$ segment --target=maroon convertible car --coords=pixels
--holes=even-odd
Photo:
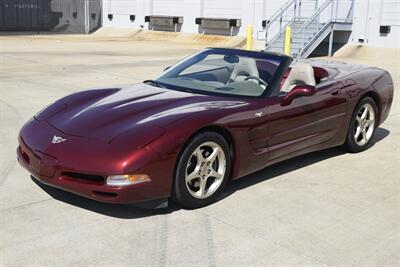
[[[378,68],[325,61],[312,61],[294,62],[291,57],[263,52],[216,48],[208,48],[167,69],[156,79],[123,88],[96,89],[75,93],[55,102],[37,114],[25,124],[20,133],[17,151],[19,163],[29,171],[40,182],[99,201],[113,203],[131,203],[170,198],[185,208],[197,208],[211,203],[217,199],[228,182],[280,161],[313,151],[340,146],[351,152],[361,152],[371,145],[375,129],[388,117],[393,97],[393,82],[387,71]]]

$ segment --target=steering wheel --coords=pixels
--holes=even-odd
[[[260,85],[264,85],[267,89],[268,86],[268,83],[266,82],[262,79],[256,76],[250,76],[252,75],[248,76],[244,79],[245,81],[250,80],[256,80]]]

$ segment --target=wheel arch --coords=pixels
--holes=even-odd
[[[382,111],[381,106],[381,100],[379,94],[372,90],[371,90],[362,95],[356,105],[357,106],[360,101],[366,97],[368,97],[372,98],[376,105],[377,109],[377,124],[378,126],[381,120],[381,115]]]
[[[209,125],[211,126],[206,126],[201,128],[194,133],[190,138],[190,139],[194,136],[200,133],[209,131],[210,132],[215,132],[219,134],[224,137],[226,141],[227,141],[231,151],[229,152],[233,153],[230,155],[233,156],[234,152],[234,140],[232,135],[230,131],[224,127],[223,126],[215,125]]]
[[[184,143],[179,153],[179,157],[180,156],[187,145],[195,136],[204,132],[214,132],[219,134],[227,141],[229,146],[232,159],[232,163],[234,162],[235,148],[235,142],[232,134],[226,127],[219,125],[208,125],[200,128],[191,134]]]
[[[231,169],[230,174],[227,180],[227,182],[231,181],[233,176],[233,172],[236,171],[236,166],[235,161],[236,157],[234,157],[235,153],[234,152],[235,148],[234,145],[234,141],[232,133],[226,128],[224,126],[216,125],[208,125],[200,128],[191,133],[181,145],[176,157],[171,186],[170,194],[171,198],[176,200],[175,197],[176,180],[175,178],[177,174],[180,159],[185,150],[192,140],[198,135],[205,132],[212,132],[217,133],[223,137],[227,142],[229,147],[229,151],[231,158]]]
[[[358,99],[358,101],[354,101],[355,103],[350,121],[347,129],[346,138],[344,142],[341,146],[343,149],[351,153],[355,153],[360,152],[368,148],[371,143],[372,137],[365,143],[361,145],[357,144],[352,135],[350,135],[351,128],[354,121],[356,115],[362,106],[361,104],[369,103],[367,102],[361,102],[367,98],[369,98],[369,102],[373,101],[377,109],[376,114],[375,127],[378,127],[381,114],[380,107],[381,105],[379,96],[376,92],[372,91],[368,91],[361,95]]]
[[[177,158],[174,169],[174,177],[176,174],[179,159],[187,146],[195,136],[204,132],[214,132],[220,134],[227,142],[229,146],[231,159],[232,160],[231,165],[231,170],[229,180],[231,180],[233,176],[236,171],[236,166],[237,166],[236,162],[235,143],[232,133],[225,127],[220,125],[208,125],[200,128],[193,132],[185,141],[181,147],[179,152]]]

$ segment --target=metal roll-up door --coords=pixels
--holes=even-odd
[[[50,26],[50,0],[0,0],[0,31],[40,31],[49,30]]]
[[[102,0],[0,0],[0,31],[52,31],[66,33],[89,33],[102,26]]]

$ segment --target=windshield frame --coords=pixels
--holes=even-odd
[[[224,48],[206,48],[182,60],[173,66],[169,68],[155,79],[156,82],[160,84],[167,89],[188,92],[197,94],[218,96],[234,98],[264,98],[274,94],[279,88],[280,81],[282,78],[286,70],[293,60],[292,58],[286,55],[265,52],[263,51],[254,51],[238,49]],[[183,67],[181,66],[193,58],[205,53],[206,53],[209,55],[213,54],[228,55],[234,55],[252,58],[256,59],[276,61],[280,62],[274,74],[273,74],[267,87],[262,94],[257,96],[233,94],[216,92],[206,90],[202,90],[175,85],[166,83],[158,80],[170,72],[175,72]]]

